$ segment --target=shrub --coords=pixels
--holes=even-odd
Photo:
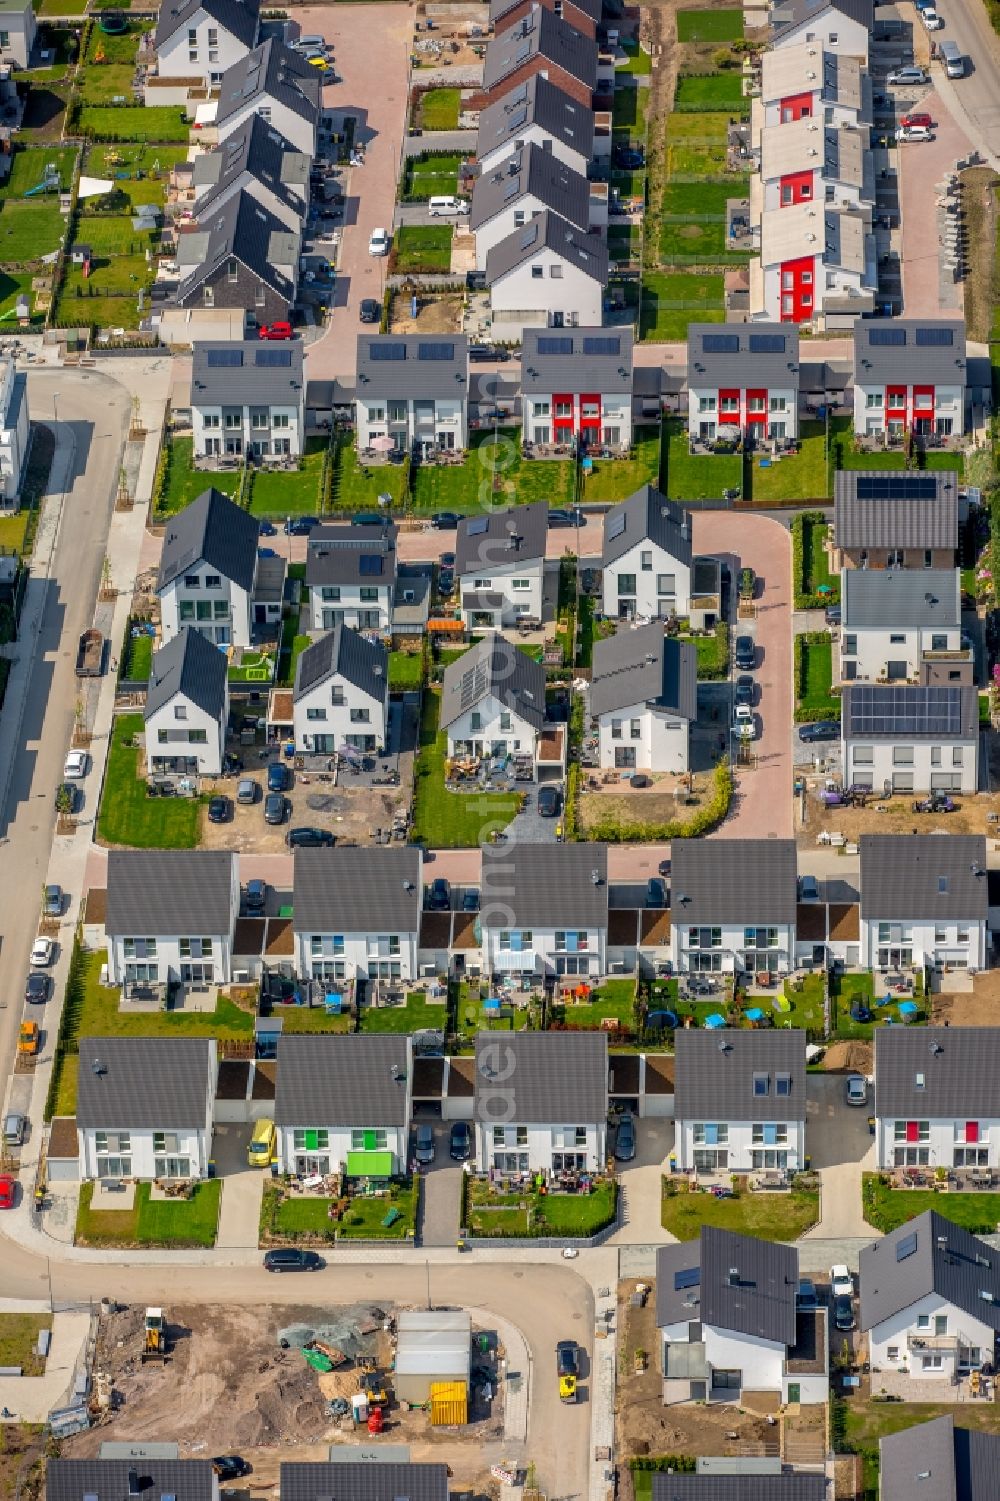
[[[646,1456],[633,1457],[630,1461],[631,1471],[655,1472],[696,1473],[696,1460],[693,1456],[676,1454],[678,1455]]]
[[[716,827],[727,816],[734,788],[729,760],[723,759],[715,767],[713,792],[709,800],[689,820],[677,819],[658,824],[638,822],[622,823],[609,816],[590,829],[588,836],[592,840],[610,843],[627,843],[658,842],[684,837],[696,837]]]
[[[839,590],[830,596],[806,591],[805,564],[805,526],[826,525],[827,519],[823,512],[814,510],[802,512],[795,516],[791,524],[793,551],[792,556],[794,608],[800,610],[823,608],[837,601]]]

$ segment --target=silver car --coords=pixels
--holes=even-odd
[[[429,1125],[417,1125],[416,1132],[415,1157],[418,1164],[427,1165],[434,1161],[436,1149],[433,1128]]]
[[[851,1106],[863,1106],[867,1104],[868,1096],[868,1086],[867,1081],[862,1075],[851,1074],[846,1081],[845,1094],[846,1103]]]

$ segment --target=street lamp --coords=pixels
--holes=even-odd
[[[57,404],[59,395],[58,391],[53,391],[53,416],[54,426],[58,426],[58,409]]]

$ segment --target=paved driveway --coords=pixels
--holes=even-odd
[[[218,1247],[239,1248],[255,1247],[258,1243],[260,1213],[265,1174],[261,1168],[251,1168],[247,1161],[247,1151],[253,1128],[252,1124],[226,1123],[215,1126],[212,1151],[217,1173],[223,1181],[217,1242]]]
[[[861,1107],[847,1107],[845,1100],[845,1076],[841,1074],[810,1074],[807,1085],[807,1152],[821,1179],[821,1221],[808,1233],[811,1238],[838,1240],[877,1234],[862,1218],[861,1174],[874,1167],[874,1141],[869,1132],[867,1121],[869,1110]]]
[[[644,1244],[666,1243],[674,1239],[661,1225],[661,1177],[669,1170],[668,1161],[674,1140],[674,1125],[672,1120],[649,1118],[636,1121],[636,1158],[631,1162],[616,1165],[623,1199],[623,1223],[611,1241]]]
[[[421,1242],[425,1246],[455,1247],[460,1228],[461,1195],[463,1171],[461,1165],[452,1161],[449,1155],[450,1126],[447,1122],[432,1123],[435,1137],[436,1151],[435,1162],[422,1170]]]
[[[939,317],[960,315],[962,310],[961,285],[941,273],[941,250],[937,204],[940,183],[970,149],[969,141],[935,90],[916,96],[913,108],[928,111],[935,122],[933,141],[899,146],[895,152],[901,213],[903,313],[905,317]]]

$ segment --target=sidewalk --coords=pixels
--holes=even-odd
[[[13,1414],[12,1418],[4,1421],[39,1424],[46,1423],[51,1409],[65,1405],[72,1392],[77,1366],[88,1337],[92,1316],[89,1311],[57,1313],[53,1316],[51,1345],[46,1359],[44,1374],[40,1376],[0,1377],[0,1406]],[[22,1313],[31,1311],[21,1303],[15,1311]],[[38,1311],[43,1311],[43,1305],[38,1305]]]

